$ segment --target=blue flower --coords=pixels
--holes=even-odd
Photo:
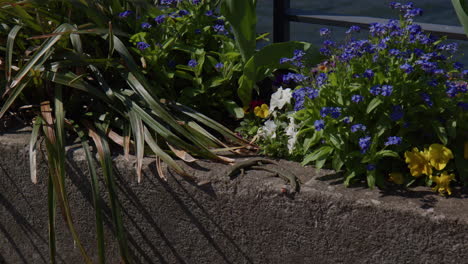
[[[294,98],[295,102],[294,111],[298,111],[304,108],[303,103],[304,105],[305,99],[306,97],[310,99],[314,99],[318,97],[319,95],[319,90],[317,89],[313,89],[309,87],[303,87],[293,91],[292,96]]]
[[[195,29],[194,32],[196,34],[201,34],[202,32],[202,30],[200,29]]]
[[[371,142],[371,137],[369,136],[365,136],[367,137],[359,138],[359,145],[362,154],[366,153],[369,148],[370,148]]]
[[[453,67],[457,70],[461,70],[465,67],[464,66],[463,64],[459,62],[455,62],[454,64],[453,62]]]
[[[448,44],[441,44],[436,47],[438,50],[445,51],[452,53],[456,52],[458,49],[458,44],[456,43],[452,43]]]
[[[360,95],[353,95],[351,98],[352,101],[356,103],[362,102],[364,99],[364,97]]]
[[[375,86],[374,86],[370,88],[370,92],[371,94],[376,96],[380,94],[381,92],[381,87],[377,85]]]
[[[281,63],[279,64],[283,64],[288,62],[291,60],[289,58],[283,57],[285,58],[281,58],[279,62]]]
[[[141,27],[144,29],[148,29],[152,27],[153,26],[149,23],[145,22],[141,24]]]
[[[401,7],[401,3],[395,2],[390,2],[389,6],[391,7],[389,8],[395,9],[399,9]]]
[[[343,121],[345,124],[349,124],[351,122],[350,117],[345,117],[343,120]]]
[[[404,70],[404,72],[408,74],[414,71],[414,69],[410,64],[406,63],[402,65],[401,64],[400,69]]]
[[[400,50],[396,49],[390,49],[389,52],[389,54],[393,56],[397,56],[401,54]]]
[[[386,146],[393,145],[398,145],[402,143],[402,138],[397,136],[390,136],[392,137],[388,137],[387,141],[383,144]]]
[[[371,25],[369,29],[369,33],[370,32],[372,36],[381,36],[387,33],[387,29],[385,25],[381,23],[371,23]]]
[[[157,16],[154,20],[157,24],[160,24],[164,22],[167,16],[167,15],[164,14],[162,15]]]
[[[221,69],[225,66],[224,65],[222,62],[220,62],[215,65],[215,69],[219,71]]]
[[[368,171],[372,171],[376,169],[376,165],[374,164],[367,164],[366,167],[367,172]]]
[[[370,69],[366,69],[363,74],[364,77],[370,79],[374,77],[374,72]]]
[[[125,18],[131,15],[133,12],[129,10],[125,11],[118,14],[120,15],[117,15],[121,18]]]
[[[195,59],[191,59],[191,61],[190,59],[187,65],[188,65],[188,66],[193,68],[197,66],[198,64],[198,63]]]
[[[360,32],[361,28],[358,26],[354,25],[352,26],[344,33],[349,34],[353,32]]]
[[[214,14],[215,13],[211,10],[209,10],[205,12],[205,15],[208,16],[213,16]]]
[[[321,28],[319,32],[320,34],[320,36],[325,36],[330,34],[331,32],[331,30],[327,28]]]
[[[320,87],[324,85],[326,83],[327,79],[328,79],[327,74],[323,73],[320,73],[316,78],[316,83],[318,87]]]
[[[181,16],[189,15],[190,13],[190,12],[184,9],[180,10],[179,10],[178,14]]]
[[[331,54],[331,53],[330,49],[324,48],[320,48],[319,51],[320,53],[326,56],[330,56]]]
[[[196,5],[200,4],[201,0],[192,0],[192,2],[195,6]]]
[[[225,29],[224,25],[218,24],[217,24],[213,26],[213,28],[216,33],[220,33],[227,34],[226,30]]]
[[[416,8],[412,9],[408,9],[406,13],[404,14],[404,18],[409,19],[414,18],[416,16],[421,16],[423,14],[423,10],[420,8]]]
[[[352,133],[359,131],[366,131],[367,127],[365,125],[361,124],[354,124],[356,125],[352,125],[350,129]]]
[[[381,88],[381,93],[379,93],[383,96],[389,96],[391,95],[393,90],[393,86],[391,85],[383,85]]]
[[[398,105],[396,105],[392,107],[392,113],[390,115],[391,120],[393,121],[397,121],[403,118],[404,114],[402,106]]]
[[[331,47],[335,46],[335,42],[331,40],[327,40],[329,39],[325,40],[323,43],[323,46],[327,47]]]
[[[150,45],[148,43],[144,42],[138,42],[137,44],[137,48],[141,50],[144,50],[150,47]]]
[[[422,32],[422,29],[420,25],[415,24],[411,24],[406,27],[406,29],[410,34],[415,35]]]
[[[341,108],[339,107],[322,107],[322,109],[320,111],[320,115],[323,117],[325,117],[329,115],[333,118],[338,118],[341,114]]]
[[[429,94],[422,92],[424,93],[420,93],[420,95],[423,100],[426,104],[427,105],[430,107],[434,106],[433,105],[433,103],[431,99]]]
[[[308,78],[304,76],[304,75],[296,73],[290,73],[283,75],[282,79],[283,83],[289,84],[290,82],[291,81],[295,81],[293,82],[298,83],[306,80]]]
[[[302,50],[295,50],[293,56],[292,60],[298,61],[302,60],[302,59],[305,54],[306,53]]]
[[[314,123],[314,126],[316,131],[320,131],[320,130],[324,129],[325,125],[325,121],[321,119],[320,120],[316,120]]]

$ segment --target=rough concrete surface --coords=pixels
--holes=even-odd
[[[284,195],[280,191],[284,184],[279,178],[271,177],[265,172],[251,171],[231,181],[225,177],[228,165],[202,161],[189,165],[181,163],[194,176],[211,182],[201,187],[184,180],[166,169],[167,182],[161,180],[156,171],[154,159],[145,159],[143,181],[137,184],[134,169],[134,160],[125,161],[122,156],[116,156],[115,160],[119,191],[133,263],[468,263],[468,202],[460,195],[447,199],[434,194],[427,188],[389,193],[361,188],[345,188],[332,172],[301,166],[295,162],[279,161],[305,181],[300,193],[292,197]],[[29,133],[0,135],[0,263],[48,263],[47,181],[47,166],[44,160],[44,154],[38,151],[39,183],[35,185],[30,181],[28,157]],[[88,171],[82,149],[70,147],[67,158],[68,174],[67,187],[76,228],[90,255],[97,261],[94,216]],[[59,263],[83,263],[82,257],[75,246],[60,214],[57,214],[57,247]],[[107,263],[119,263],[118,246],[114,238],[109,205],[105,211]],[[101,195],[107,201],[106,187],[102,183]]]

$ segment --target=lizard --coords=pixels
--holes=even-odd
[[[272,164],[278,167],[282,167],[276,162],[268,159],[262,158],[253,158],[247,160],[236,163],[228,172],[228,177],[231,179],[236,175],[240,173],[242,175],[244,174],[244,170],[249,168],[257,170],[262,170],[267,171],[273,173],[284,180],[288,182],[291,186],[295,193],[298,189],[298,180],[297,176],[291,173],[286,170],[282,170],[274,168],[265,168],[260,165],[267,164]]]

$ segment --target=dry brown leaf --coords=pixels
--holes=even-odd
[[[171,150],[172,151],[173,151],[175,155],[184,161],[190,163],[197,161],[195,158],[185,151],[177,148],[173,146],[168,143],[167,144]]]

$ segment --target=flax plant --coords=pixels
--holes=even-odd
[[[41,0],[8,1],[0,0],[0,70],[4,77],[0,82],[0,119],[9,111],[17,111],[21,106],[28,105],[34,115],[30,144],[30,156],[31,178],[34,183],[38,182],[36,168],[36,154],[39,135],[45,138],[49,171],[48,182],[49,238],[51,263],[55,263],[56,248],[55,243],[55,222],[57,211],[61,212],[85,263],[92,263],[92,258],[81,241],[74,225],[66,185],[65,146],[70,139],[75,138],[81,142],[89,167],[95,214],[96,236],[99,263],[106,263],[105,247],[101,204],[102,196],[99,191],[97,170],[91,150],[96,150],[107,190],[112,214],[112,221],[120,249],[121,263],[131,263],[112,165],[111,145],[120,145],[127,157],[132,148],[137,157],[137,177],[140,182],[145,145],[159,159],[165,162],[178,173],[194,181],[173,159],[174,156],[185,157],[202,157],[224,162],[230,160],[216,154],[216,150],[229,147],[218,138],[222,136],[239,147],[247,144],[222,125],[188,107],[156,97],[154,88],[147,80],[136,60],[127,47],[132,25],[118,18],[118,14],[129,9],[157,13],[156,7],[152,1],[107,0],[81,0],[77,1]]]

